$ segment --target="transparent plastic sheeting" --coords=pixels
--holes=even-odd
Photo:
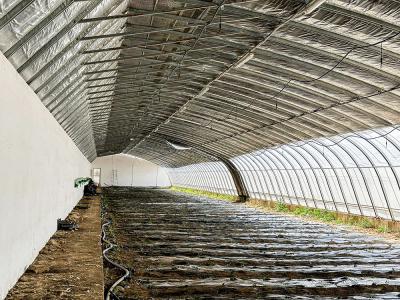
[[[109,39],[90,41],[81,41],[82,36],[91,35],[113,33],[121,28],[125,21],[120,19],[94,23],[78,23],[83,18],[90,18],[124,13],[129,2],[125,0],[102,0],[84,1],[36,0],[32,1],[0,0],[0,49],[40,98],[64,129],[71,137],[84,154],[92,161],[97,156],[95,143],[100,144],[104,143],[104,130],[102,124],[104,116],[109,113],[106,106],[103,115],[98,117],[91,114],[89,110],[89,102],[86,98],[86,91],[87,83],[83,74],[103,68],[112,67],[113,63],[101,65],[84,65],[87,61],[113,58],[118,55],[119,51],[81,55],[84,50],[120,46],[121,40]],[[98,135],[93,137],[93,128]],[[18,8],[18,12],[12,11]],[[92,75],[93,78],[100,75]]]
[[[233,195],[237,195],[234,183],[230,173],[223,163],[219,162],[208,162],[206,163],[202,163],[190,165],[181,168],[169,169],[169,173],[170,179],[174,186],[178,186],[209,191],[217,193]]]
[[[251,198],[279,201],[291,204],[320,208],[335,211],[394,220],[400,220],[400,131],[397,126],[378,129],[288,144],[236,157],[231,160],[239,170],[242,175]],[[232,189],[231,180],[225,181],[229,174],[219,164],[211,163],[187,166],[183,168],[171,169],[171,179],[174,185],[193,187],[219,192]]]

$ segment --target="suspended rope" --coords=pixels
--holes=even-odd
[[[359,49],[363,49],[376,46],[380,44],[380,62],[382,68],[383,60],[383,43],[393,39],[399,36],[400,32],[398,32],[377,42],[370,44],[362,46],[356,46],[347,51],[345,55],[341,57],[336,64],[321,75],[315,78],[308,80],[299,80],[291,78],[286,82],[280,90],[269,99],[271,101],[275,99],[284,92],[284,91],[292,82],[296,82],[306,84],[312,83],[319,80],[323,78],[335,70],[354,50]],[[226,117],[222,119],[218,119],[220,122],[228,120],[232,115],[235,112],[239,110],[239,106],[235,108],[232,108],[230,112],[226,116]],[[253,99],[248,105],[243,108],[241,108],[241,112],[245,111],[253,106],[256,100],[257,99]],[[207,127],[217,119],[214,117],[206,124],[201,127]],[[276,99],[275,104],[275,109],[278,110],[278,102]],[[360,99],[368,98],[374,96],[375,95],[364,96]],[[382,92],[378,94],[381,94],[394,90],[390,89]]]
[[[400,125],[396,125],[398,126],[394,126],[391,130],[384,134],[380,134],[379,136],[367,138],[362,136],[363,135],[354,133],[341,138],[337,141],[333,142],[332,139],[330,138],[325,138],[333,143],[329,144],[327,144],[319,142],[316,140],[302,141],[298,142],[295,144],[289,144],[291,148],[292,147],[300,147],[300,148],[306,145],[316,144],[322,147],[326,147],[327,148],[335,146],[341,143],[345,140],[347,140],[353,138],[359,138],[364,140],[367,141],[384,138],[400,128]],[[264,155],[269,149],[265,149],[261,152],[256,154],[252,153],[249,155],[256,156]],[[281,147],[279,146],[275,146],[277,147],[269,148],[272,149],[276,149]],[[386,145],[386,149],[387,147],[387,140],[388,142],[387,138],[385,141]],[[373,132],[377,133],[376,131]]]

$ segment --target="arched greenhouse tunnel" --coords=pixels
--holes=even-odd
[[[0,202],[0,299],[400,299],[400,0],[0,0]]]

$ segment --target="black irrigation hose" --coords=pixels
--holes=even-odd
[[[111,296],[112,294],[115,299],[119,299],[115,294],[113,291],[119,284],[129,276],[130,276],[130,272],[128,269],[121,265],[111,260],[107,255],[108,252],[115,247],[117,246],[106,239],[106,234],[105,227],[111,224],[111,221],[108,221],[102,225],[102,242],[108,244],[107,248],[103,250],[103,256],[107,262],[108,262],[112,265],[124,271],[126,273],[116,281],[114,283],[109,289],[107,292],[106,296],[106,300],[108,300],[112,299]]]

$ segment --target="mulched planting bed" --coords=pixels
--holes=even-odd
[[[112,258],[131,270],[132,275],[115,290],[120,299],[400,299],[400,247],[387,241],[323,224],[304,221],[279,214],[261,212],[243,205],[159,189],[127,188],[105,188],[103,193],[107,219],[111,219],[110,237],[118,246],[111,254]],[[106,287],[108,287],[122,274],[109,266],[106,271]]]

